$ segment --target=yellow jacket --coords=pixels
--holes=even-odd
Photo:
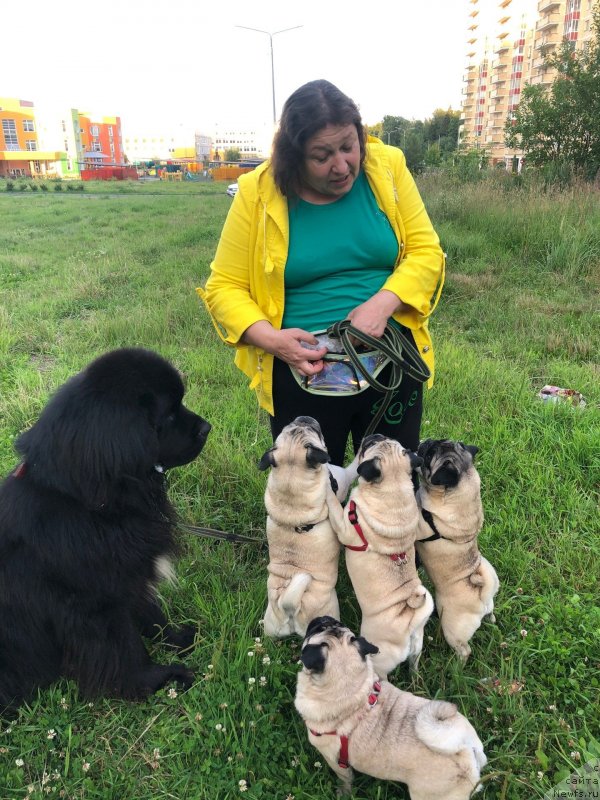
[[[267,161],[252,172],[239,176],[239,187],[226,220],[205,288],[197,289],[223,341],[236,347],[235,363],[250,379],[250,388],[256,391],[259,405],[273,415],[272,384],[273,355],[239,341],[245,330],[257,321],[265,320],[280,329],[284,307],[284,270],[288,254],[289,233],[287,200],[276,187]],[[444,255],[402,152],[369,136],[364,170],[377,202],[388,218],[399,242],[399,255],[393,271],[382,287],[395,293],[412,310],[394,315],[398,322],[411,329],[418,349],[433,374],[433,354],[427,320],[439,298],[444,278]]]

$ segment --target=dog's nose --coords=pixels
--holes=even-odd
[[[200,419],[200,423],[198,429],[197,436],[202,439],[206,439],[212,427],[210,423],[203,419]]]

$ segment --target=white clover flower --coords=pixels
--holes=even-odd
[[[25,762],[24,761],[22,758],[19,758],[15,759],[15,765],[18,767],[23,767]]]
[[[265,655],[262,660],[263,665],[270,665],[271,661],[269,656],[267,655]]]
[[[261,638],[259,637],[255,637],[255,640],[254,638],[255,643],[260,644],[261,642]]]
[[[153,758],[156,760],[160,759],[160,749],[158,748],[154,748],[153,753]]]
[[[47,731],[47,737],[48,739],[53,740],[56,736],[56,731],[53,729],[51,729]]]
[[[223,728],[222,724],[221,723],[217,723],[215,726],[215,728],[217,731],[221,731]]]
[[[259,681],[261,686],[265,686],[267,682],[267,680],[265,676],[261,676]]]
[[[254,677],[249,677],[248,680],[248,684],[250,685],[254,685],[256,682],[256,678]]]
[[[175,699],[178,695],[177,691],[173,688],[170,688],[167,693],[168,697],[172,699]]]
[[[314,767],[318,769],[322,768],[322,763],[319,761],[315,761],[314,763]]]
[[[528,634],[527,630],[523,629],[521,629],[520,633],[521,637],[525,638]]]
[[[238,781],[238,784],[240,792],[246,792],[248,788],[246,780],[242,779]]]
[[[82,771],[84,772],[88,772],[91,766],[89,762],[84,762],[82,765]]]
[[[213,664],[208,664],[207,667],[208,670],[213,670],[214,666]]]
[[[247,655],[249,656],[247,657],[254,657],[255,653],[254,651],[248,651]]]

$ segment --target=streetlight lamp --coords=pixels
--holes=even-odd
[[[273,123],[276,124],[275,84],[274,73],[273,42],[273,36],[289,31],[303,27],[303,25],[300,25],[272,32],[267,31],[246,26],[236,25],[236,27],[262,33],[269,36],[270,44],[271,65],[272,81],[272,95],[273,117]]]

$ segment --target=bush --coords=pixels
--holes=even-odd
[[[62,191],[63,189],[62,183],[60,182],[56,182],[53,188],[55,192]]]
[[[24,192],[22,191],[26,191],[28,187],[28,184],[21,182],[19,184],[19,191]]]
[[[66,184],[66,187],[67,191],[71,191],[71,192],[75,190],[75,186],[74,184],[69,182],[69,183]]]
[[[45,181],[40,184],[40,189],[45,192],[47,192],[49,188],[47,182],[46,183]]]
[[[30,186],[31,191],[38,191],[39,187],[39,185],[38,184],[34,182],[35,183],[31,183]]]
[[[7,180],[6,187],[6,191],[14,191],[14,182],[10,180]]]
[[[83,192],[85,188],[84,184],[83,182],[79,182],[75,187],[76,191]]]

